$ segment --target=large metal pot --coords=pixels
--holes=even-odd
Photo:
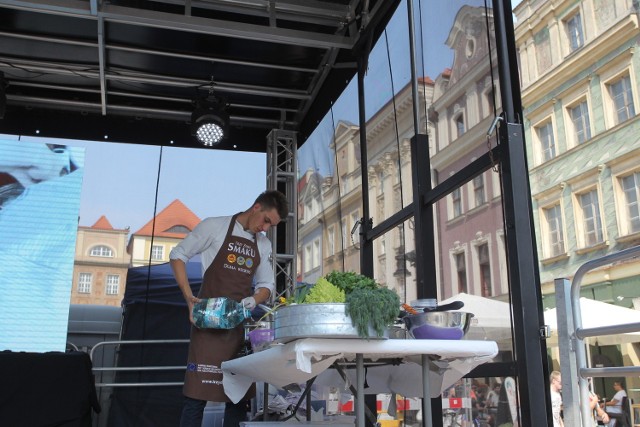
[[[468,330],[470,325],[473,314],[466,312],[448,312],[427,312],[404,316],[403,320],[411,337],[418,339],[433,339],[456,340],[462,339]]]
[[[279,342],[286,342],[302,338],[360,338],[356,328],[352,323],[350,316],[345,314],[346,303],[313,303],[311,304],[300,304],[284,306],[277,309],[274,314],[275,340]],[[375,331],[370,326],[368,334],[370,339],[378,339]],[[386,334],[382,338],[388,338]]]

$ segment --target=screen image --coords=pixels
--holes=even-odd
[[[2,288],[0,295],[0,350],[40,352],[65,350],[81,190],[84,158],[84,149],[59,145],[0,139],[0,281]]]

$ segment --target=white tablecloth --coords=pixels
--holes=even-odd
[[[276,345],[266,350],[222,363],[224,390],[231,400],[238,403],[252,383],[257,381],[264,382],[280,387],[294,383],[299,384],[317,376],[315,384],[339,386],[345,384],[335,369],[327,369],[336,361],[355,361],[355,354],[362,354],[367,361],[393,358],[403,360],[397,365],[367,366],[366,381],[368,388],[364,391],[368,394],[387,392],[394,392],[407,397],[422,397],[422,369],[420,363],[423,355],[430,355],[430,372],[429,381],[432,397],[436,397],[475,367],[491,360],[499,352],[495,341],[390,339],[386,340],[342,339],[299,339],[286,344]],[[356,383],[355,369],[348,369],[348,377],[352,384]]]

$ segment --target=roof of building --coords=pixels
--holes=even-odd
[[[113,228],[109,221],[104,214],[91,226],[91,228],[98,229],[112,230]]]
[[[202,220],[183,203],[178,199],[176,199],[155,216],[155,225],[153,218],[137,231],[132,234],[135,235],[151,236],[152,234],[157,237],[163,237],[182,238],[188,233],[181,231],[176,231],[177,227],[191,231]]]

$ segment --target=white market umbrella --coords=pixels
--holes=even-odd
[[[465,293],[460,293],[438,303],[442,305],[455,301],[462,301],[465,305],[459,310],[454,311],[474,313],[469,330],[465,336],[465,339],[476,340],[489,340],[499,342],[505,342],[511,340],[511,311],[509,303],[500,301],[493,299]]]
[[[582,297],[580,300],[580,306],[582,321],[582,329],[640,322],[640,311]],[[612,345],[636,342],[640,342],[640,332],[629,333],[588,338],[587,339],[591,344]],[[555,308],[544,311],[545,324],[549,326],[552,332],[551,345],[557,345],[558,330],[557,321],[557,311]]]

